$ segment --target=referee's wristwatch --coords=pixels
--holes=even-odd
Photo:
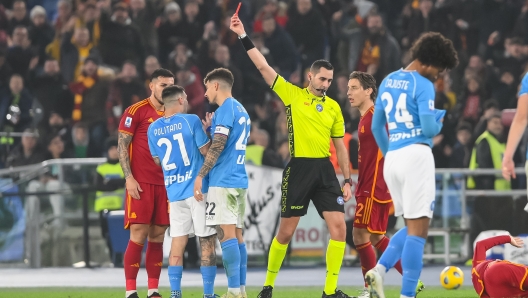
[[[344,185],[348,183],[351,187],[352,183],[350,178],[349,178],[345,179],[344,180]]]

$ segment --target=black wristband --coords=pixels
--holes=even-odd
[[[254,48],[255,47],[251,40],[250,40],[249,36],[246,35],[245,37],[240,39],[242,44],[246,51],[248,51]]]

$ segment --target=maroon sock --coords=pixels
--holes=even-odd
[[[158,289],[159,281],[160,276],[163,263],[163,242],[150,242],[149,240],[146,252],[146,262],[145,264],[148,277],[148,289]]]
[[[129,240],[129,242],[125,253],[123,262],[124,266],[126,283],[126,290],[129,291],[136,290],[136,281],[141,261],[143,246],[143,244],[139,244]]]
[[[362,269],[363,277],[365,277],[366,272],[370,270],[375,267],[376,263],[376,256],[374,250],[370,241],[364,244],[356,245],[356,249],[359,255],[361,267]],[[365,282],[365,286],[367,286],[366,284]]]

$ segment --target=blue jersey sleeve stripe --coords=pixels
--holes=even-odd
[[[200,145],[198,145],[198,149],[200,149],[207,145],[210,141],[211,140],[207,140],[204,144]]]
[[[182,117],[185,121],[187,124],[192,135],[194,135],[194,132],[188,120],[184,117]]]

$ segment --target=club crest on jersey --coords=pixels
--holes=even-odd
[[[323,110],[323,106],[320,104],[318,104],[317,103],[316,108],[318,112],[322,112]]]
[[[344,205],[344,200],[342,196],[339,196],[337,199],[337,203],[340,205]]]
[[[131,127],[132,119],[131,117],[126,117],[124,125],[125,125],[125,127],[129,128]]]

